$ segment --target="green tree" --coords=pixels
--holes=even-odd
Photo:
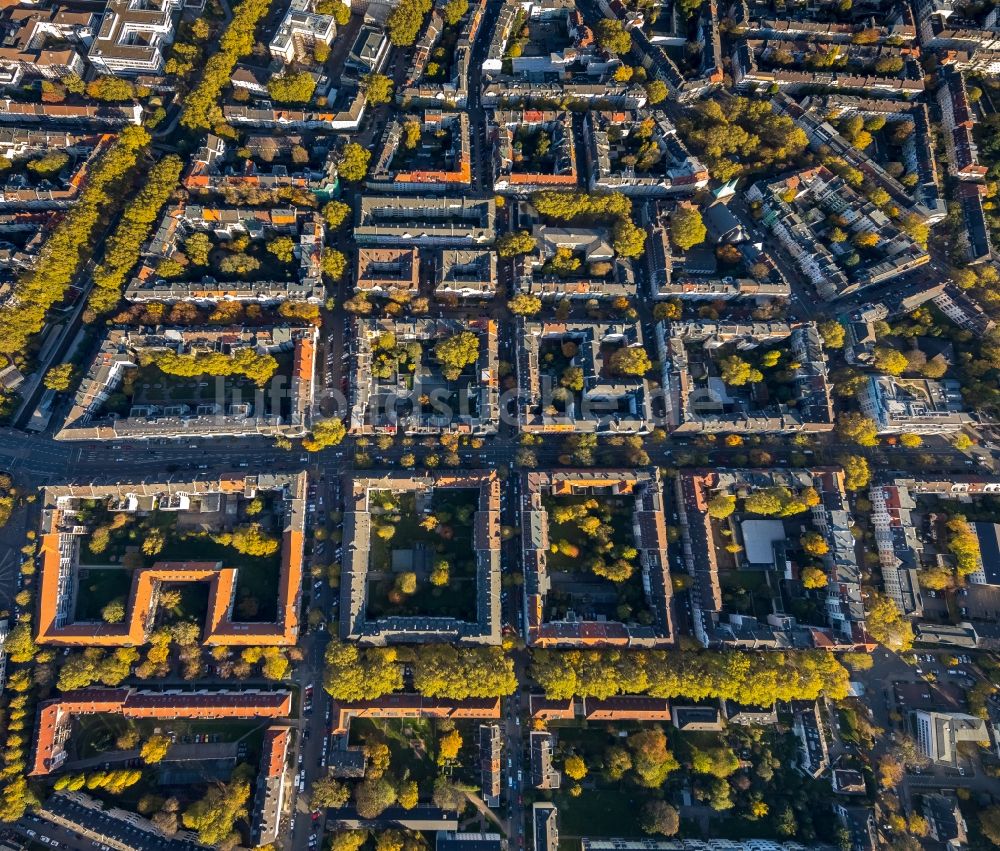
[[[277,552],[280,546],[280,541],[266,532],[260,524],[253,523],[237,527],[232,533],[231,544],[237,551],[246,555],[262,557],[272,555]]]
[[[338,160],[338,173],[344,179],[351,182],[359,182],[366,176],[371,155],[370,151],[357,143],[351,142],[346,144],[340,153]]]
[[[117,139],[90,167],[88,178],[76,201],[49,233],[32,267],[20,274],[11,294],[0,311],[0,353],[11,354],[24,351],[30,338],[44,327],[48,310],[62,300],[84,261],[90,254],[90,244],[103,217],[117,211],[116,203],[121,183],[135,167],[140,151],[150,143],[149,133],[141,127],[127,127],[119,134]]]
[[[415,118],[406,121],[403,125],[403,133],[404,147],[409,150],[415,149],[420,142],[422,131],[421,124],[419,120]]]
[[[632,769],[632,759],[629,751],[622,747],[616,745],[611,747],[605,752],[604,765],[605,773],[610,781],[620,781],[628,771]]]
[[[596,25],[596,36],[598,44],[601,48],[615,55],[622,55],[628,53],[632,47],[631,35],[625,30],[621,21],[614,18],[602,18]]]
[[[870,468],[867,461],[863,456],[854,455],[840,457],[839,462],[844,469],[846,489],[854,491],[864,489],[870,482]]]
[[[260,261],[250,255],[240,252],[228,255],[220,260],[218,266],[220,272],[227,275],[246,276],[257,271],[260,267]]]
[[[417,783],[412,780],[406,780],[401,782],[398,789],[397,802],[403,809],[409,810],[414,808],[419,801],[419,788]]]
[[[125,602],[123,596],[112,600],[103,607],[101,611],[102,618],[105,622],[114,624],[122,622],[125,617]]]
[[[699,210],[692,206],[684,205],[677,207],[671,215],[670,222],[670,232],[671,238],[675,245],[682,250],[686,250],[705,241],[707,230]]]
[[[210,253],[213,247],[211,240],[205,233],[199,231],[192,234],[184,241],[184,251],[185,255],[191,263],[197,266],[204,266],[208,264]]]
[[[743,386],[749,383],[760,383],[763,379],[763,374],[737,355],[731,355],[722,359],[719,363],[721,376],[724,382],[731,386]]]
[[[528,254],[534,251],[537,245],[536,241],[529,231],[521,230],[504,233],[498,238],[496,243],[498,255],[503,258],[509,258],[519,255]]]
[[[829,547],[822,535],[812,530],[803,533],[800,537],[800,544],[805,552],[810,555],[818,557],[829,553]]]
[[[278,103],[307,103],[312,99],[316,86],[316,82],[312,75],[306,71],[296,72],[287,70],[270,78],[267,84],[268,91],[271,98]]]
[[[464,368],[477,362],[479,355],[479,336],[472,331],[465,331],[437,341],[434,347],[434,355],[441,367],[444,377],[451,381],[457,380]]]
[[[376,106],[392,102],[393,82],[389,77],[376,73],[369,73],[362,78],[361,85],[370,106]]]
[[[258,23],[266,14],[270,6],[269,0],[242,0],[232,9],[232,16],[228,27],[219,40],[219,50],[206,61],[200,82],[186,97],[180,122],[183,127],[194,130],[207,130],[220,120],[218,100],[224,87],[230,83],[231,75],[239,58],[252,52],[255,42],[255,31]]]
[[[203,798],[189,806],[182,814],[182,821],[185,827],[197,831],[199,841],[207,845],[217,845],[233,841],[235,832],[234,828],[236,821],[247,817],[247,804],[250,794],[250,785],[246,780],[236,779],[229,783],[210,786]]]
[[[826,587],[827,583],[827,577],[825,571],[813,566],[807,566],[802,571],[800,576],[803,586],[808,589],[818,589]]]
[[[708,500],[707,507],[710,516],[717,519],[724,519],[730,516],[735,510],[737,501],[735,496],[725,493],[720,493]]]
[[[143,186],[126,207],[114,231],[104,244],[104,258],[94,271],[92,277],[94,286],[88,299],[88,307],[98,314],[112,309],[119,300],[125,280],[137,261],[141,250],[171,193],[176,189],[183,164],[179,156],[169,155],[159,160],[145,176]],[[205,234],[194,234],[188,241],[199,235],[209,246],[205,250],[205,264],[211,244]],[[167,267],[162,262],[157,268],[158,273],[166,277]],[[176,275],[181,273],[182,267],[178,264]]]
[[[443,9],[443,16],[447,25],[452,26],[456,25],[465,15],[469,8],[469,4],[468,0],[448,0]]]
[[[397,662],[397,652],[395,648],[381,648],[361,649],[356,645],[333,641],[328,644],[325,654],[324,688],[335,700],[346,701],[372,700],[402,688],[403,684],[401,665]]]
[[[55,366],[49,369],[44,378],[43,383],[46,388],[58,392],[63,392],[70,389],[72,381],[74,369],[73,364],[69,363],[64,363]]]
[[[838,434],[842,439],[851,441],[863,447],[872,447],[878,444],[877,424],[874,420],[856,412],[844,412],[839,415],[836,429]]]
[[[34,641],[30,624],[22,622],[13,627],[7,637],[4,647],[10,661],[20,664],[32,661],[39,649]]]
[[[321,260],[323,273],[332,281],[336,283],[342,280],[346,271],[347,263],[347,259],[343,252],[328,247],[323,249],[322,262]]]
[[[574,366],[568,366],[563,371],[560,377],[560,385],[575,392],[579,392],[583,390],[584,386],[584,374],[582,368]]]
[[[339,808],[345,806],[350,798],[350,788],[330,777],[320,777],[313,782],[310,791],[310,808],[314,810],[329,808]]]
[[[290,236],[280,236],[269,241],[266,246],[268,251],[282,263],[291,263],[294,258],[295,243]]]
[[[632,258],[641,256],[644,252],[646,234],[644,230],[636,226],[630,219],[619,219],[612,228],[612,246],[616,254],[620,256]]]
[[[645,86],[646,97],[650,105],[656,105],[667,99],[668,91],[666,84],[661,80],[655,79],[647,82]]]
[[[579,270],[582,264],[581,259],[575,255],[572,249],[567,247],[560,247],[556,249],[555,254],[547,260],[543,267],[543,273],[548,275],[569,276],[573,274]]]
[[[302,447],[309,452],[315,452],[333,446],[339,445],[346,435],[347,430],[342,420],[338,418],[331,418],[314,423],[309,437],[302,440]]]
[[[691,759],[692,770],[697,773],[710,775],[723,780],[737,771],[740,765],[739,759],[729,747],[706,748],[693,748]]]
[[[644,376],[653,366],[645,349],[634,346],[627,346],[616,350],[611,357],[609,365],[612,372],[619,375],[638,376]]]
[[[567,757],[564,762],[563,771],[566,776],[574,780],[581,780],[587,776],[588,772],[587,767],[583,759],[578,755],[574,754]]]
[[[322,214],[327,225],[332,230],[338,230],[346,222],[352,211],[350,205],[341,201],[334,200],[327,203],[322,209]]]
[[[953,440],[954,447],[960,451],[964,451],[968,449],[973,445],[973,441],[971,439],[966,433],[960,431]]]
[[[873,639],[894,652],[906,652],[912,648],[914,637],[911,625],[903,616],[892,600],[881,593],[872,592],[866,601],[867,605],[866,626]]]
[[[659,834],[667,836],[674,836],[679,829],[679,815],[676,809],[663,801],[651,800],[644,804],[639,822],[646,834]]]
[[[457,648],[450,645],[431,645],[423,648],[413,662],[413,683],[416,690],[426,697],[445,697],[458,700],[470,697],[492,697],[509,695],[516,689],[516,682],[512,662],[499,647],[465,647]]]
[[[438,764],[443,765],[457,758],[463,743],[461,735],[457,729],[452,729],[439,738],[438,747]]]
[[[536,315],[541,311],[542,305],[541,299],[534,295],[526,294],[522,293],[515,296],[507,303],[508,309],[514,314],[518,316],[532,316]]]
[[[373,819],[377,817],[396,801],[396,789],[387,777],[367,778],[353,789],[358,815],[366,819]]]
[[[908,368],[908,361],[907,356],[897,350],[885,347],[877,346],[874,351],[874,355],[873,364],[876,369],[891,375],[898,376]]]
[[[368,836],[368,832],[363,830],[340,830],[334,832],[331,836],[329,844],[329,851],[358,851],[366,843]],[[338,0],[333,0],[339,5],[344,5]]]
[[[964,515],[955,515],[946,522],[945,527],[948,534],[947,543],[948,548],[956,560],[957,573],[959,577],[966,576],[977,571],[981,557],[978,537],[966,519]]]
[[[397,47],[407,47],[413,45],[416,40],[425,16],[430,10],[432,5],[431,0],[401,0],[388,16],[386,23],[386,29],[391,43]]]
[[[155,734],[145,741],[140,749],[140,756],[145,763],[149,765],[155,764],[161,762],[166,755],[171,745],[171,740],[168,736],[160,734]]]
[[[668,775],[680,767],[676,759],[668,749],[666,737],[661,728],[655,727],[630,735],[626,741],[632,754],[633,768],[640,786],[648,788],[658,788],[663,785]]]
[[[106,75],[97,77],[86,85],[86,94],[91,98],[107,102],[116,102],[129,101],[134,98],[134,89],[132,83],[120,77]]]
[[[845,340],[845,331],[844,327],[840,322],[831,319],[819,323],[818,330],[826,347],[838,349],[843,348]]]
[[[69,155],[63,152],[52,152],[41,157],[27,162],[25,167],[30,171],[41,177],[47,177],[56,174],[64,168],[69,161]]]

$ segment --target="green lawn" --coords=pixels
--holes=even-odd
[[[80,759],[90,758],[110,750],[115,750],[115,740],[122,733],[129,729],[130,722],[122,716],[110,714],[78,715],[74,721],[75,731],[72,739],[76,757]]]
[[[132,581],[132,571],[125,569],[95,569],[81,568],[78,573],[78,590],[75,609],[73,616],[73,621],[98,621],[102,619],[101,611],[106,604],[119,597],[127,599]]]
[[[222,388],[222,402],[228,404],[236,400],[254,405],[259,389],[254,382],[242,376],[217,377],[208,375],[185,377],[164,373],[156,366],[150,364],[127,370],[117,391],[110,395],[102,407],[101,414],[115,413],[125,417],[133,405],[186,405],[193,408],[200,404],[213,404],[220,401],[218,388]],[[279,367],[263,395],[263,401],[269,412],[274,408],[273,402],[277,400],[282,413],[287,415],[287,393],[281,391],[286,388],[294,356],[289,352],[274,352]]]
[[[256,613],[243,614],[251,609],[244,607],[234,613],[237,619],[253,622],[272,622],[277,614],[278,579],[280,574],[281,550],[270,556],[252,556],[241,553],[231,546],[214,541],[210,535],[199,530],[178,530],[176,513],[158,511],[142,518],[130,517],[126,525],[112,531],[108,546],[103,552],[95,554],[89,551],[86,536],[80,544],[80,563],[82,571],[88,565],[122,564],[127,549],[140,547],[149,528],[161,529],[165,540],[162,550],[154,555],[142,554],[142,566],[148,567],[159,561],[220,561],[224,567],[238,568],[236,591],[237,601],[247,596],[256,601]],[[81,582],[81,593],[77,605],[77,618],[100,618],[100,610],[110,599],[127,594],[131,580],[131,570],[88,571],[96,576],[97,586],[93,590],[92,601],[87,599],[86,592],[91,588]],[[184,614],[199,620],[204,617],[208,601],[203,592],[182,587]],[[280,537],[280,522],[274,511],[274,501],[264,499],[265,507],[260,514],[246,520],[259,522],[275,536]],[[113,516],[102,504],[88,509],[81,521],[93,528],[110,523]],[[205,598],[199,602],[198,595]]]
[[[559,810],[559,836],[623,837],[644,836],[637,817],[642,801],[637,789],[612,789],[602,788],[598,790],[585,788],[579,797],[573,798],[565,789],[557,794],[554,800]]]
[[[582,584],[578,590],[572,583],[556,579],[547,600],[546,620],[562,617],[570,609],[594,615],[602,615],[612,620],[620,620],[617,610],[620,605],[627,605],[631,610],[631,616],[636,617],[648,610],[637,559],[633,563],[635,569],[631,577],[623,582],[613,582],[586,569],[587,560],[600,553],[594,548],[595,540],[583,533],[574,519],[560,524],[554,521],[554,510],[560,506],[583,504],[594,497],[588,496],[549,496],[544,499],[544,504],[549,513],[549,538],[551,542],[566,541],[578,549],[579,555],[569,555],[559,552],[548,552],[547,565],[550,573],[579,574]],[[591,515],[606,508],[611,514],[606,522],[613,528],[611,543],[616,547],[631,547],[635,545],[632,523],[635,506],[634,498],[601,496],[599,508],[591,511]],[[615,560],[611,554],[601,556],[608,562]],[[611,601],[596,598],[613,594]]]
[[[412,719],[354,719],[351,724],[350,741],[351,746],[363,745],[367,742],[385,740],[390,749],[392,771],[400,776],[406,775],[420,785],[422,801],[430,797],[438,769],[434,762],[433,755],[436,751],[437,734],[435,726],[431,719]],[[425,749],[420,753],[410,744],[417,741],[423,742]],[[462,747],[475,747],[476,743],[466,741]]]
[[[249,556],[239,552],[232,547],[215,542],[208,536],[174,536],[168,538],[162,551],[154,558],[147,560],[151,563],[155,561],[221,561],[224,567],[236,567],[238,571],[236,590],[237,599],[245,595],[255,598],[258,605],[258,613],[245,619],[249,621],[274,621],[277,611],[278,578],[280,571],[280,550],[272,556],[262,557]],[[237,619],[244,619],[241,615],[235,613]]]
[[[441,521],[435,529],[426,529],[421,524],[423,518],[417,514],[415,496],[411,493],[386,494],[396,505],[391,512],[376,515],[375,525],[392,524],[396,529],[391,539],[384,540],[373,531],[370,543],[369,569],[375,574],[368,583],[368,617],[375,618],[395,615],[455,617],[466,620],[476,619],[476,591],[477,581],[476,562],[473,547],[473,517],[478,504],[479,490],[460,488],[439,488],[432,491],[431,514]],[[447,561],[450,567],[448,585],[439,587],[430,584],[429,575],[418,574],[417,592],[399,601],[390,598],[397,576],[392,571],[392,551],[413,548],[418,543],[429,552],[429,569],[438,558]]]

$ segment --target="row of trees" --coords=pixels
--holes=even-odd
[[[107,241],[104,258],[93,274],[94,288],[89,297],[88,305],[93,311],[100,313],[110,310],[115,306],[128,273],[135,264],[142,246],[149,235],[161,209],[175,189],[183,167],[181,159],[174,155],[168,155],[155,164],[146,176],[142,189],[126,207],[114,232]]]
[[[776,167],[792,160],[804,151],[808,143],[806,135],[789,117],[775,113],[770,102],[737,97],[722,102],[710,99],[699,104],[693,112],[678,123],[678,129],[687,142],[703,159],[714,179],[725,181],[749,172]]]
[[[135,166],[141,151],[151,141],[148,132],[140,127],[129,127],[124,130],[114,145],[97,161],[79,198],[49,236],[35,265],[18,280],[14,296],[0,312],[0,352],[7,354],[24,351],[29,338],[43,328],[47,311],[61,299],[77,274],[101,220],[122,182]]]
[[[456,647],[449,645],[428,645],[416,650],[408,648],[361,648],[352,643],[341,643],[334,641],[328,645],[325,657],[326,665],[324,687],[335,700],[348,701],[372,700],[403,688],[402,668],[405,663],[412,669],[413,685],[417,692],[428,697],[444,697],[458,700],[473,697],[493,697],[511,694],[517,687],[512,661],[497,647]]]
[[[250,347],[235,349],[231,355],[220,352],[198,352],[191,354],[179,354],[171,350],[167,350],[145,353],[141,356],[142,365],[153,365],[163,373],[180,377],[225,376],[242,375],[253,381],[262,388],[272,378],[278,367],[277,360],[270,354],[260,354]]]
[[[631,200],[620,192],[594,194],[576,191],[542,190],[531,195],[531,203],[541,215],[555,220],[579,223],[612,221],[612,246],[616,254],[625,257],[637,257],[643,254],[646,235],[645,231],[635,225],[631,218]],[[514,246],[503,246],[506,251],[510,251]],[[519,245],[513,253],[519,253]]]
[[[414,44],[426,15],[432,8],[431,0],[402,0],[392,11],[386,20],[386,29],[390,42],[397,47],[406,47]]]
[[[221,111],[218,105],[218,99],[224,87],[229,83],[232,72],[239,58],[253,51],[256,26],[270,9],[270,0],[242,0],[233,10],[233,17],[225,33],[220,37],[220,50],[207,60],[201,82],[186,96],[184,109],[180,121],[181,125],[187,129],[199,131],[208,129],[221,121]]]
[[[848,695],[849,674],[831,653],[823,651],[801,651],[753,654],[736,651],[707,652],[697,651],[631,651],[605,650],[560,652],[543,650],[534,652],[530,673],[550,699],[563,699],[575,696],[605,698],[618,694],[647,694],[658,697],[694,699],[723,698],[750,705],[771,705],[775,700],[813,699],[823,693],[837,700]]]

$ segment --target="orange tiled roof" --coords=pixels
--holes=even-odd
[[[45,702],[39,707],[34,756],[30,775],[45,776],[59,766],[55,762],[68,735],[73,716],[83,714],[116,714],[131,718],[175,719],[254,718],[276,718],[289,716],[291,709],[291,693],[287,691],[238,693],[234,692],[142,692],[129,689],[107,689],[97,688],[67,692],[60,699]]]

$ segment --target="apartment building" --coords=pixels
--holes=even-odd
[[[296,61],[311,61],[314,46],[319,42],[330,46],[337,35],[337,26],[333,16],[315,13],[313,0],[291,0],[283,18],[269,44],[269,50],[272,58],[287,65]]]
[[[577,158],[571,112],[563,110],[498,110],[494,111],[491,124],[493,181],[494,191],[522,195],[545,189],[575,189],[578,184]]]
[[[831,301],[870,286],[886,282],[930,262],[929,254],[877,207],[850,187],[843,179],[822,166],[754,184],[746,193],[747,201],[761,201],[763,211],[762,224],[772,232],[824,300]],[[840,216],[849,235],[874,234],[878,251],[864,261],[856,257],[849,241],[837,242],[829,238],[829,227],[824,216],[815,215],[817,210]]]
[[[411,321],[375,320],[359,322],[357,340],[352,370],[350,427],[354,434],[395,434],[426,435],[455,434],[486,435],[496,433],[499,422],[499,390],[497,322],[489,319],[472,320],[416,319]],[[435,343],[465,332],[475,333],[479,339],[475,366],[454,378],[447,377],[439,367],[433,354]],[[388,338],[397,347],[409,347],[414,352],[413,369],[395,367],[373,375],[373,366],[379,359],[380,348]]]
[[[921,379],[906,379],[888,375],[870,375],[857,396],[862,413],[876,422],[879,434],[913,433],[923,435],[950,434],[960,430],[972,420],[964,411],[959,381],[947,379],[940,381]]]
[[[415,296],[419,291],[421,254],[418,248],[399,247],[391,248],[359,248],[356,253],[354,287],[356,292],[387,296],[392,293],[408,293]]]
[[[885,591],[904,615],[921,616],[923,609],[923,602],[917,571],[920,566],[919,557],[922,547],[913,524],[911,513],[917,507],[912,495],[904,483],[896,482],[874,485],[869,491],[869,499],[872,505],[871,516],[875,534],[875,540]]]
[[[294,644],[298,636],[301,595],[306,474],[262,474],[254,476],[225,476],[219,479],[190,482],[128,482],[114,485],[54,486],[43,490],[42,550],[36,642],[59,647],[103,647],[140,646],[147,641],[159,602],[159,593],[164,583],[208,582],[211,587],[202,640],[205,645],[262,645],[285,646]],[[77,512],[87,499],[104,500],[117,512],[186,512],[204,522],[227,508],[234,513],[240,499],[252,499],[257,494],[273,496],[284,511],[275,621],[243,622],[233,619],[237,570],[214,562],[162,562],[134,570],[122,622],[113,625],[90,621],[75,621],[80,552],[92,530],[78,521]]]
[[[521,559],[524,576],[524,605],[528,644],[538,647],[575,648],[611,646],[624,647],[659,647],[672,645],[674,638],[671,605],[672,594],[662,484],[658,470],[631,470],[622,469],[539,471],[522,474],[519,513],[521,528]],[[598,617],[574,606],[572,612],[553,618],[548,610],[550,594],[566,591],[556,580],[549,565],[550,547],[550,515],[545,502],[551,496],[627,497],[633,499],[632,530],[646,607],[651,614],[651,623],[643,624],[630,619],[626,622],[603,616]]]
[[[495,293],[497,285],[497,256],[495,251],[488,249],[442,249],[431,257],[434,294],[439,299],[456,298],[460,299],[489,298]]]
[[[287,768],[288,758],[291,748],[291,727],[274,725],[267,728],[264,732],[260,765],[254,792],[250,834],[252,845],[259,846],[275,842],[279,837],[281,821],[287,798],[288,787]]]
[[[183,0],[109,0],[88,53],[88,59],[91,65],[101,73],[129,76],[162,74],[165,65],[166,50],[173,42],[176,24],[175,17],[181,8]]]
[[[70,74],[83,75],[86,66],[83,55],[93,38],[100,17],[91,11],[71,9],[59,4],[55,4],[47,8],[9,7],[0,14],[0,78],[8,86],[16,85],[23,76],[61,79]]]
[[[658,353],[662,366],[668,426],[678,433],[814,433],[833,430],[834,406],[821,338],[814,322],[792,326],[782,323],[729,323],[692,320],[684,322],[659,323],[656,327]],[[796,365],[792,382],[795,392],[787,402],[766,400],[760,403],[753,393],[743,393],[737,388],[727,387],[718,376],[712,374],[713,364],[709,353],[723,346],[746,352],[762,345],[785,345]]]
[[[959,744],[963,742],[981,743],[991,741],[987,725],[983,719],[965,713],[918,710],[911,713],[912,723],[920,753],[936,764],[957,767],[959,762]]]
[[[387,644],[441,642],[499,645],[501,641],[500,586],[500,482],[495,471],[468,471],[464,473],[432,473],[422,476],[400,473],[371,478],[356,478],[346,482],[350,495],[343,520],[345,552],[340,589],[341,604],[340,627],[341,638],[367,645],[383,646]],[[464,620],[458,617],[419,615],[375,615],[369,613],[369,580],[375,530],[373,518],[378,516],[378,508],[373,501],[383,492],[415,494],[428,502],[432,493],[447,494],[450,489],[471,489],[477,492],[474,504],[472,546],[475,556],[475,617]],[[404,542],[397,546],[401,558],[420,555]]]
[[[708,185],[709,171],[686,147],[677,135],[675,127],[666,115],[645,110],[633,112],[611,112],[589,111],[584,118],[585,149],[590,177],[589,186],[591,191],[615,191],[637,197],[662,197],[680,194],[690,194]]]
[[[941,82],[937,92],[937,100],[940,108],[947,151],[952,174],[959,179],[981,181],[985,179],[987,168],[979,163],[977,149],[973,133],[976,122],[975,113],[969,100],[964,75],[952,66],[944,66],[940,71]]]
[[[98,440],[122,437],[146,439],[180,436],[210,437],[249,434],[303,436],[311,423],[316,384],[316,367],[318,332],[317,328],[264,327],[249,329],[213,329],[165,328],[132,331],[115,329],[109,330],[77,390],[63,426],[54,437],[58,440]],[[183,355],[209,351],[232,356],[241,349],[287,357],[285,371],[276,376],[281,386],[273,384],[249,392],[220,376],[210,391],[208,382],[161,392],[156,388],[144,388],[125,396],[120,407],[108,408],[108,398],[122,390],[126,375],[135,373],[148,353],[170,351]]]
[[[380,148],[365,181],[365,186],[376,191],[395,192],[440,192],[459,191],[470,184],[472,178],[470,124],[467,112],[449,113],[428,109],[422,116],[406,115],[389,121],[383,134]],[[418,131],[415,139],[405,138],[414,128]]]
[[[451,247],[455,248],[485,246],[492,243],[496,234],[495,226],[496,208],[494,199],[459,197],[387,197],[366,195],[361,197],[357,212],[354,236],[359,245],[406,245]]]
[[[646,376],[620,373],[613,368],[616,352],[626,349],[639,349],[643,347],[642,332],[639,323],[572,323],[554,321],[550,322],[522,322],[518,329],[518,347],[516,368],[520,392],[518,412],[520,428],[525,431],[566,433],[570,432],[647,433],[653,426],[652,394]],[[553,394],[560,380],[544,357],[546,351],[561,348],[564,343],[572,344],[575,351],[570,363],[583,371],[583,389],[576,394]]]
[[[44,776],[59,769],[68,757],[66,749],[75,716],[99,714],[118,715],[131,719],[194,720],[237,718],[246,719],[287,717],[291,712],[292,696],[290,691],[262,691],[257,689],[225,690],[187,690],[149,691],[126,688],[92,688],[66,692],[56,699],[39,704],[36,731],[36,738],[30,774],[35,777]]]

